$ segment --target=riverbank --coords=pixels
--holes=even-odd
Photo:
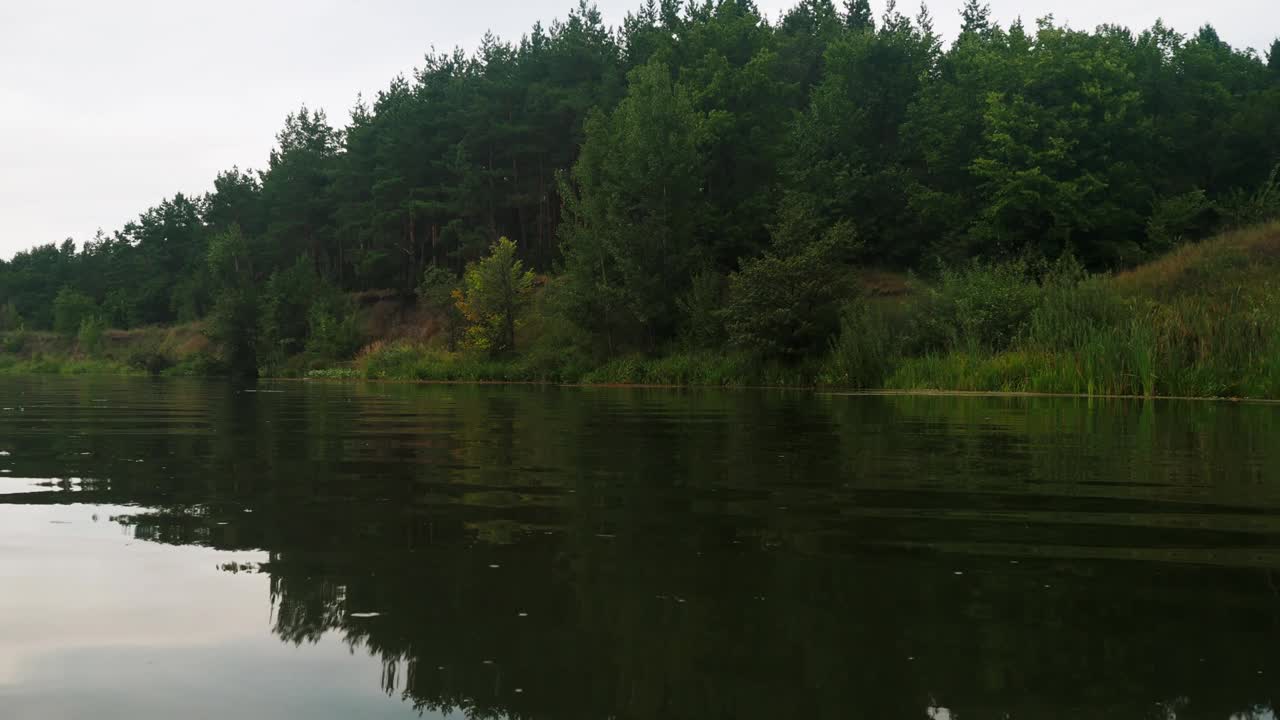
[[[568,352],[557,356],[533,335],[529,352],[503,360],[441,350],[427,342],[405,340],[373,344],[346,366],[312,371],[309,377],[434,381],[523,381],[599,385],[819,387],[897,391],[953,391],[1144,397],[1280,397],[1280,291],[1273,279],[1280,270],[1280,223],[1227,233],[1206,242],[1186,245],[1159,259],[1116,275],[1089,275],[1069,259],[1039,266],[1023,262],[944,269],[934,281],[909,280],[905,291],[863,294],[845,310],[841,330],[822,355],[772,363],[741,353],[676,348],[654,356],[628,355],[592,365]]]
[[[125,330],[107,329],[88,334],[67,335],[51,332],[15,331],[0,333],[0,375],[149,375],[192,376],[218,375],[219,368],[215,356],[216,350],[205,336],[203,324],[194,323],[171,327],[148,327]]]
[[[1144,397],[1280,398],[1280,286],[1280,224],[1272,223],[1185,245],[1160,259],[1114,275],[1089,275],[1068,259],[1041,265],[1021,262],[942,269],[936,278],[865,282],[862,294],[845,309],[840,331],[823,354],[787,360],[766,360],[735,350],[677,347],[652,355],[637,354],[594,360],[573,349],[550,318],[538,314],[522,329],[522,352],[496,359],[477,351],[449,351],[440,332],[383,331],[350,361],[340,363],[300,357],[264,375],[325,380],[382,380],[429,382],[524,382],[590,385],[785,387]],[[4,335],[0,374],[108,374],[217,375],[222,368],[200,325],[107,332],[86,350],[85,339],[45,334]],[[418,313],[412,325],[441,326]]]

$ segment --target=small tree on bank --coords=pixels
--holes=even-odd
[[[437,319],[448,351],[455,351],[462,340],[465,320],[455,302],[458,279],[453,273],[433,263],[426,268],[416,292],[420,306],[428,311]]]
[[[84,319],[97,315],[98,309],[92,298],[69,287],[64,287],[56,296],[53,303],[54,331],[67,336],[75,336],[78,332]]]
[[[495,356],[515,351],[515,335],[522,311],[527,307],[534,285],[534,276],[516,256],[516,244],[504,237],[495,242],[486,257],[468,265],[463,278],[463,287],[453,292],[456,306],[468,323],[466,338],[471,347],[484,350]]]
[[[12,301],[0,306],[0,332],[10,332],[25,330],[25,323],[23,317]]]

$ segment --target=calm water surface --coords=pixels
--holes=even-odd
[[[257,385],[255,393],[220,383],[150,380],[0,379],[0,719],[9,720],[223,718],[390,718],[689,719],[1273,718],[1280,673],[1280,407],[1195,403],[972,398],[860,397],[791,393],[289,383]]]

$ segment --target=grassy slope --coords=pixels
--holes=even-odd
[[[1120,291],[1136,297],[1169,300],[1182,296],[1201,297],[1232,295],[1243,289],[1259,288],[1280,279],[1276,274],[1280,269],[1280,221],[1264,225],[1228,233],[1201,243],[1185,245],[1159,259],[1113,277],[1112,284]]]
[[[1097,281],[1096,291],[1122,307],[1121,317],[1102,322],[1080,322],[1080,327],[1064,329],[1074,341],[1056,345],[1029,338],[1002,352],[953,352],[903,360],[883,383],[889,388],[1204,397],[1280,397],[1280,222],[1225,234],[1204,242],[1183,247],[1156,261]],[[1073,319],[1088,317],[1082,309]]]
[[[78,338],[47,332],[4,333],[0,338],[0,375],[60,374],[77,375],[129,375],[146,374],[148,358],[166,357],[170,364],[176,363],[170,370],[175,374],[199,374],[188,364],[209,351],[209,344],[199,323],[173,327],[150,327],[127,330],[108,330],[103,335],[101,347],[90,351],[81,347]]]

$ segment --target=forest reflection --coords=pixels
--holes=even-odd
[[[1280,410],[1269,406],[1079,401],[1058,399],[825,396],[812,394],[286,384],[249,394],[216,383],[115,382],[31,385],[22,417],[0,417],[4,441],[22,449],[0,460],[12,476],[47,481],[0,486],[0,504],[89,503],[137,508],[114,519],[143,541],[267,552],[266,563],[224,568],[269,576],[272,630],[283,642],[304,645],[332,633],[381,661],[384,690],[422,709],[483,718],[977,718],[1272,718],[1280,625],[1280,448],[1272,443]]]

